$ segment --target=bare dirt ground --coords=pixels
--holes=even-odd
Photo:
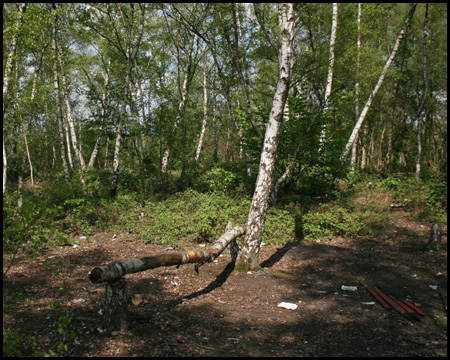
[[[447,289],[447,227],[443,226],[443,250],[436,252],[418,250],[428,241],[430,225],[409,218],[402,212],[392,213],[393,228],[383,241],[373,241],[367,238],[349,239],[335,238],[329,241],[309,242],[295,240],[284,246],[262,246],[260,259],[263,270],[259,272],[239,273],[233,270],[228,249],[214,262],[203,265],[197,275],[193,265],[160,268],[126,276],[129,298],[129,331],[113,334],[99,331],[104,286],[90,283],[87,275],[96,266],[157,254],[164,247],[155,245],[145,245],[139,240],[124,241],[125,234],[99,233],[80,241],[80,247],[60,247],[31,260],[21,254],[3,282],[4,327],[9,324],[25,338],[28,334],[36,339],[35,349],[46,354],[60,342],[69,344],[68,356],[384,356],[447,356],[447,313],[443,307],[440,292]],[[361,278],[367,285],[379,285],[419,304],[426,316],[419,322],[412,322],[393,310],[385,310],[380,304],[370,305],[362,304],[375,300],[357,283]],[[68,327],[76,336],[70,340],[57,333],[54,324],[60,316],[66,316],[70,310],[74,313]],[[31,342],[23,340],[20,349],[23,355],[32,355]],[[295,311],[276,306],[283,301],[299,304]],[[341,291],[341,285],[359,286],[357,292]],[[69,303],[66,299],[69,294],[74,297]],[[429,285],[438,285],[434,291]]]

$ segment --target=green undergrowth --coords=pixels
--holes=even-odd
[[[126,230],[135,234],[146,243],[152,243],[175,246],[187,243],[211,243],[215,241],[223,234],[228,222],[232,221],[235,226],[245,224],[251,201],[250,197],[239,198],[231,197],[221,192],[203,193],[191,189],[175,194],[162,201],[148,201],[141,207],[136,206],[119,214],[116,227],[117,231]],[[294,216],[282,208],[269,209],[263,242],[268,243],[284,243],[292,239],[294,228]],[[144,214],[143,220],[138,218],[140,209]]]

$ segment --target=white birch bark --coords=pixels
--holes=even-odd
[[[58,70],[57,57],[58,57],[56,41],[56,32],[57,34],[56,24],[53,24],[52,29],[52,41],[53,63],[53,81],[55,97],[56,107],[56,114],[58,125],[58,131],[60,144],[61,156],[63,167],[64,172],[67,179],[69,178],[69,171],[66,159],[66,154],[64,140],[64,128],[62,114],[61,102],[59,85]],[[53,2],[53,10],[55,11],[57,6]]]
[[[417,3],[414,3],[411,8],[409,13],[406,19],[403,27],[398,37],[395,44],[390,56],[388,59],[376,84],[366,103],[352,132],[344,150],[341,156],[341,163],[344,164],[347,156],[351,148],[359,133],[361,127],[366,117],[374,98],[381,87],[387,72],[394,59],[399,48],[401,42],[405,35],[417,5]]]
[[[357,31],[358,32],[357,47],[356,71],[355,95],[355,121],[357,121],[359,116],[359,95],[360,85],[359,81],[360,71],[360,60],[361,38],[361,11],[362,13],[361,3],[358,3]],[[355,169],[357,150],[357,144],[358,136],[353,143],[352,147],[351,162],[351,170],[354,171]]]
[[[195,157],[195,162],[198,162],[200,155],[203,143],[204,136],[206,131],[206,127],[208,118],[208,108],[207,101],[208,103],[207,81],[207,72],[206,65],[207,67],[206,56],[206,50],[205,48],[204,57],[204,67],[203,76],[204,74],[203,83],[204,97],[203,102],[203,106],[204,114],[202,122],[202,126],[198,144]]]
[[[10,79],[12,71],[13,61],[13,54],[15,54],[17,41],[16,36],[21,22],[23,18],[23,14],[26,8],[26,3],[20,3],[18,7],[18,11],[15,26],[11,40],[11,45],[10,45],[6,61],[5,71],[3,77],[3,127],[5,123],[5,115],[6,111],[8,94]],[[4,134],[3,130],[3,195],[6,189],[7,167],[7,158],[5,145]]]
[[[102,121],[105,121],[106,97],[106,89],[109,83],[109,71],[111,64],[111,58],[109,58],[108,63],[106,66],[105,72],[103,73],[104,83],[101,93],[101,101],[102,105],[101,112]],[[98,153],[100,143],[101,139],[101,136],[98,136],[89,160],[88,167],[93,167],[95,162],[96,157]],[[103,127],[103,123],[100,127],[100,131],[102,131]]]
[[[427,96],[428,90],[427,65],[427,60],[426,47],[428,28],[427,30],[428,18],[428,2],[426,6],[423,35],[423,47],[424,69],[424,84],[425,88],[423,98],[420,105],[416,118],[417,118],[417,153],[416,170],[415,177],[420,178],[421,169],[422,147],[422,124],[423,124],[421,116]]]
[[[279,15],[281,39],[281,45],[279,49],[278,82],[273,101],[272,108],[265,134],[264,142],[261,154],[259,169],[255,190],[247,221],[247,229],[243,245],[237,260],[237,267],[243,269],[254,269],[259,267],[259,254],[261,239],[264,229],[265,220],[267,212],[269,196],[273,180],[280,127],[282,121],[284,108],[288,93],[292,73],[291,69],[293,52],[294,24],[294,16],[293,4],[284,3],[279,5]]]
[[[58,51],[58,57],[60,66],[62,85],[62,91],[65,103],[66,109],[67,120],[69,127],[70,134],[72,146],[74,150],[77,163],[80,172],[85,169],[85,162],[80,151],[76,134],[70,101],[66,80],[63,57],[62,50],[59,43],[57,33],[56,35],[56,44]],[[83,184],[85,185],[84,177],[80,173],[80,178]]]
[[[189,73],[191,68],[192,60],[191,56],[194,42],[195,34],[190,30],[190,42],[189,47],[187,53],[187,60],[184,77],[181,94],[181,99],[179,105],[179,112],[176,118],[174,126],[173,125],[172,133],[175,133],[178,126],[181,121],[182,117],[182,112],[184,112],[185,107],[188,93],[189,77]],[[167,140],[166,147],[163,157],[161,169],[162,173],[167,173],[171,149],[169,142]]]
[[[5,145],[4,132],[2,132],[3,138],[3,195],[5,194],[6,188],[7,169],[7,159]]]
[[[335,57],[335,46],[337,30],[338,8],[338,4],[333,2],[332,28],[331,31],[329,53],[329,63],[327,77],[327,81],[324,102],[324,114],[328,113],[329,103],[329,99],[331,92],[332,88],[333,72]],[[326,135],[326,123],[322,129],[319,140],[319,145],[318,158],[319,162],[321,158]],[[320,165],[316,165],[315,177],[319,176],[320,169]]]
[[[239,13],[237,9],[237,5],[234,2],[233,5],[234,33],[235,41],[234,47],[231,42],[229,30],[225,22],[219,5],[216,5],[222,23],[222,27],[225,35],[225,38],[228,44],[240,83],[243,92],[244,100],[248,117],[251,124],[253,128],[258,136],[260,140],[260,145],[263,140],[263,135],[256,123],[254,119],[253,114],[251,107],[250,97],[249,92],[249,83],[250,85],[248,74],[245,68],[245,57],[243,60],[244,65],[242,67],[240,63],[239,46],[239,38],[240,24],[238,21],[239,17]]]
[[[139,4],[141,12],[140,17],[137,37],[134,45],[132,44],[131,33],[127,32],[126,58],[127,64],[124,88],[124,97],[122,101],[119,113],[119,123],[117,128],[115,145],[114,147],[113,170],[112,181],[113,191],[114,193],[118,182],[120,158],[120,151],[123,126],[124,126],[126,106],[128,99],[129,84],[130,82],[132,65],[136,57],[143,36],[144,24],[145,4]],[[123,14],[121,18],[125,21]]]

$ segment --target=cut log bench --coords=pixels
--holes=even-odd
[[[109,331],[122,331],[126,329],[127,316],[126,293],[126,282],[123,276],[129,274],[140,272],[160,267],[175,266],[191,263],[196,263],[196,272],[203,263],[211,262],[217,258],[225,249],[229,244],[232,257],[232,261],[235,262],[238,254],[239,248],[235,239],[244,234],[246,230],[245,225],[233,227],[233,223],[229,222],[225,233],[207,250],[203,249],[187,251],[174,252],[137,259],[126,260],[112,265],[96,267],[90,273],[89,277],[91,282],[96,283],[106,282],[105,305],[102,324],[102,328]]]

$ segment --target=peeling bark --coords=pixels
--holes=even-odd
[[[165,266],[169,266],[180,265],[190,263],[201,263],[210,262],[217,258],[222,251],[234,240],[246,232],[246,225],[231,228],[227,231],[218,239],[216,243],[207,250],[202,249],[184,252],[176,252],[157,255],[139,259],[134,259],[128,260],[108,266],[100,266],[92,270],[90,277],[91,282],[98,283],[117,279],[125,275]]]
[[[278,82],[266,131],[263,147],[261,154],[259,169],[255,190],[252,201],[247,222],[247,230],[245,236],[244,243],[237,259],[237,267],[243,269],[247,268],[254,269],[259,267],[259,252],[268,206],[269,195],[272,185],[275,166],[279,132],[283,116],[284,109],[287,98],[292,72],[293,40],[294,34],[293,3],[288,4],[284,3],[279,6],[279,13],[281,36],[281,44],[279,52],[279,67]]]

